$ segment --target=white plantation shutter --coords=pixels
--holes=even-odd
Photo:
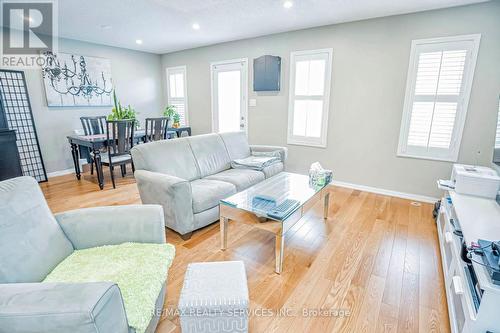
[[[413,41],[407,83],[405,100],[398,155],[452,161],[456,161],[465,120],[480,36],[476,35]]]
[[[288,144],[294,144],[326,147],[328,114],[329,108],[329,98],[331,73],[332,49],[324,49],[320,50],[291,52],[290,69],[290,86],[288,130]]]
[[[167,68],[167,87],[168,105],[173,105],[180,116],[180,122],[181,126],[188,126],[187,115],[187,93],[186,70],[186,66],[181,66],[177,67],[173,67]]]

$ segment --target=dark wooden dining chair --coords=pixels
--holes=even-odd
[[[165,117],[161,117],[157,118],[145,118],[145,137],[144,141],[147,142],[154,141],[163,140],[167,138],[167,130],[170,126],[171,119]]]
[[[102,165],[109,166],[113,188],[116,188],[114,176],[114,167],[120,165],[122,177],[124,177],[126,173],[126,165],[130,163],[132,167],[132,171],[135,171],[131,156],[130,151],[134,144],[134,138],[135,120],[117,120],[115,121],[106,121],[107,145],[107,154],[103,154],[101,157],[101,165],[95,165],[102,168]]]
[[[106,133],[106,116],[87,116],[83,117],[79,117],[84,131],[84,135],[97,135]],[[89,149],[87,149],[86,155],[90,156],[90,172],[93,176],[94,163],[93,158]]]
[[[84,131],[84,135],[90,135],[105,134],[106,132],[106,116],[92,116],[90,117],[80,117],[80,120]]]

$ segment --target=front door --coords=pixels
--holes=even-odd
[[[248,70],[248,63],[247,59],[234,60],[219,62],[211,64],[212,90],[212,128],[214,132],[225,132],[242,130],[247,131],[247,94],[248,90],[247,85],[248,80],[247,76]]]

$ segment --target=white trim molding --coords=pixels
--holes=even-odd
[[[358,190],[366,192],[374,193],[389,196],[401,198],[410,200],[428,203],[434,203],[440,199],[434,197],[390,190],[374,187],[346,182],[341,181],[333,180],[330,185]],[[48,178],[56,177],[74,173],[74,168],[52,172],[47,174]]]
[[[65,175],[70,174],[75,172],[75,170],[74,168],[70,168],[70,169],[61,170],[48,173],[47,174],[47,178],[51,178]]]
[[[356,184],[341,181],[333,180],[330,185],[347,188],[373,193],[389,196],[401,198],[416,201],[428,203],[434,203],[439,200],[438,198],[429,196],[396,191],[379,188]]]
[[[167,105],[174,105],[177,103],[183,103],[184,107],[183,114],[184,122],[183,126],[189,126],[189,112],[188,103],[187,80],[187,66],[183,65],[184,66],[166,67],[166,77],[167,99]],[[171,96],[170,81],[170,74],[183,74],[183,92],[184,96],[183,98],[173,97]]]
[[[474,75],[481,36],[480,34],[473,34],[448,37],[412,40],[405,95],[397,155],[403,157],[417,158],[452,162],[456,162],[458,158]],[[463,72],[457,73],[456,68],[460,63],[463,67]],[[417,112],[416,121],[412,121],[412,114]],[[419,64],[422,60],[422,70],[420,74]],[[450,119],[454,119],[452,124],[447,123]],[[411,131],[411,123],[416,127]],[[434,131],[434,126],[439,126]]]

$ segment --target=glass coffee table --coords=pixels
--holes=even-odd
[[[327,184],[320,186],[310,186],[308,176],[285,172],[280,173],[245,190],[220,201],[220,216],[221,250],[227,249],[227,225],[229,219],[237,221],[242,220],[255,222],[258,228],[264,229],[273,232],[276,238],[275,254],[276,258],[275,268],[275,272],[279,274],[282,273],[284,252],[284,239],[286,234],[302,217],[311,208],[320,200],[324,200],[324,219],[328,219],[329,195],[327,188]],[[286,199],[293,199],[299,201],[299,205],[294,209],[282,220],[274,219],[268,216],[266,211],[262,210],[255,202],[255,196],[264,196],[276,199],[277,205]]]

